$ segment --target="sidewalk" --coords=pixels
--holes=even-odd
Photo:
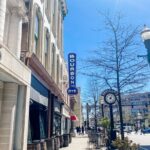
[[[72,138],[72,141],[69,145],[69,147],[65,147],[60,149],[61,150],[96,150],[93,145],[94,144],[90,144],[89,141],[88,136],[86,135],[77,135],[77,136]],[[100,148],[102,149],[97,149],[100,150],[106,150],[106,148]]]
[[[89,146],[88,137],[87,135],[77,135],[77,136],[72,138],[72,141],[69,145],[69,147],[65,147],[60,149],[61,150],[89,150]]]

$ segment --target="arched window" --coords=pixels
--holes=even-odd
[[[51,62],[52,66],[52,68],[51,66],[52,70],[52,77],[55,78],[55,46],[53,44],[52,51],[52,64]]]
[[[49,43],[49,33],[47,29],[45,32],[45,40],[44,47],[45,61],[45,67],[47,71],[48,69],[48,57]]]
[[[57,54],[57,83],[59,86],[59,82],[60,72],[60,68],[59,65],[60,67],[59,62],[59,56]]]
[[[34,46],[33,51],[36,55],[38,47],[39,35],[39,24],[40,22],[39,17],[37,12],[35,16],[34,29]]]

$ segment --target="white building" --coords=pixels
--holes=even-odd
[[[66,129],[66,121],[69,126],[70,108],[70,102],[67,94],[68,82],[67,84],[68,76],[67,69],[63,54],[63,21],[67,11],[65,0],[0,0],[0,150],[27,150],[27,140],[32,143],[34,140],[49,139],[56,131],[57,128],[61,135],[62,134],[69,131],[69,128]],[[48,117],[46,121],[43,119],[47,113]],[[62,131],[59,127],[64,130]],[[63,124],[59,123],[63,122]]]
[[[25,64],[21,62],[20,58],[21,50],[22,27],[22,23],[26,15],[26,11],[25,6],[23,0],[0,0],[0,150],[10,150],[14,149],[17,150],[23,150],[27,149],[27,144],[28,112],[29,105],[30,87],[31,72]]]

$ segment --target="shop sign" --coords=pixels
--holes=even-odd
[[[74,53],[69,53],[68,56],[68,65],[69,79],[69,87],[67,91],[69,95],[74,95],[78,93],[78,91],[76,87],[76,54]]]

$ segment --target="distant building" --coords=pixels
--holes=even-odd
[[[74,97],[76,97],[76,102],[74,104],[74,109],[73,107],[74,112],[78,119],[75,124],[75,126],[82,126],[83,124],[83,117],[82,108],[81,95],[81,90],[78,86],[78,94]]]
[[[130,123],[128,122],[132,123],[136,122],[137,119],[138,121],[138,114],[140,114],[142,118],[141,117],[141,122],[146,122],[144,123],[149,124],[150,122],[150,92],[147,92],[143,93],[138,93],[126,95],[122,95],[122,107],[124,123]],[[120,117],[119,119],[119,111],[117,103],[116,103],[114,107],[114,117],[116,121],[119,121]]]

